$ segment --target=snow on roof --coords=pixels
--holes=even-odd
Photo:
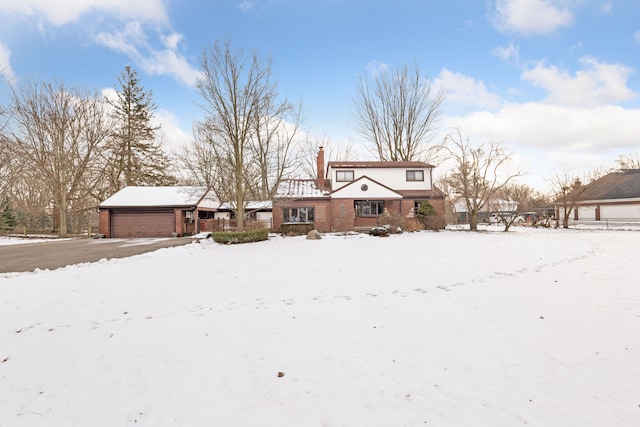
[[[141,207],[164,206],[195,206],[205,194],[207,191],[207,187],[197,186],[160,186],[156,187],[148,186],[129,186],[122,189],[101,203],[98,207]]]
[[[328,197],[330,192],[318,188],[315,180],[311,179],[290,179],[288,180],[283,180],[280,182],[274,198],[307,198]]]

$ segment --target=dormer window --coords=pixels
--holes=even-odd
[[[339,182],[350,182],[354,180],[354,171],[352,170],[345,170],[341,171],[336,171],[336,181]]]
[[[407,170],[406,173],[406,180],[409,181],[424,181],[424,171],[422,170]]]

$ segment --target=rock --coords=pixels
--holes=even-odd
[[[320,234],[316,229],[309,231],[306,238],[308,240],[317,240],[322,239],[321,235]]]

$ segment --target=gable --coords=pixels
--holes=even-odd
[[[331,199],[362,199],[366,200],[389,199],[401,199],[402,195],[378,182],[365,176],[363,176],[332,192],[331,195]]]

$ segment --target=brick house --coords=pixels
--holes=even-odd
[[[321,232],[347,231],[379,225],[380,217],[387,212],[392,215],[405,219],[414,218],[417,210],[424,200],[428,200],[439,215],[445,215],[444,193],[433,185],[432,178],[433,166],[427,163],[414,161],[406,162],[363,161],[349,162],[336,161],[328,162],[325,175],[324,151],[321,146],[317,158],[318,178],[304,180],[298,179],[284,180],[280,183],[273,202],[273,228],[278,231],[283,223],[313,223],[315,229]]]

